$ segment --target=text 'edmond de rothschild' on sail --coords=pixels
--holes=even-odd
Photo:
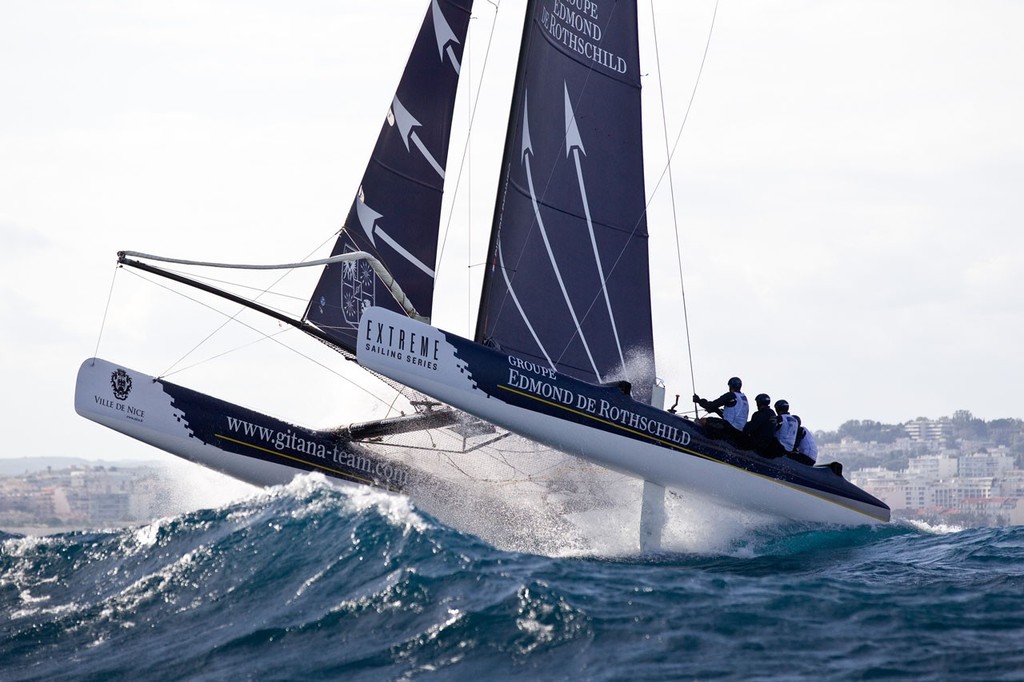
[[[635,3],[606,0],[547,0],[530,4],[502,168],[488,264],[477,329],[477,340],[591,382],[630,380],[637,398],[647,400],[654,381],[653,351],[641,125],[640,80]]]
[[[472,0],[432,0],[395,95],[388,108],[381,131],[332,255],[358,251],[370,253],[382,264],[421,316],[431,316],[440,215],[453,112]],[[304,316],[349,351],[355,349],[355,332],[363,310],[373,305],[402,311],[391,292],[366,259],[331,264],[325,268]],[[352,93],[352,100],[359,101],[359,93]]]

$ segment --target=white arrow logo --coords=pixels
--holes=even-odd
[[[446,176],[444,169],[428,151],[414,129],[422,125],[404,106],[395,96],[388,119],[392,125],[397,125],[402,140],[407,150],[411,152],[410,141],[414,145],[442,179]]]
[[[357,215],[360,224],[371,243],[376,247],[375,237],[379,237],[399,254],[428,276],[434,279],[435,271],[424,264],[389,235],[376,223],[383,215],[371,208],[364,201],[361,187],[355,202]]]
[[[529,130],[527,96],[524,92],[522,159],[526,172],[529,190],[536,221],[552,266],[575,327],[598,381],[603,381],[581,327],[550,244],[537,199],[532,176],[532,172],[530,160],[533,154]]]
[[[432,0],[431,6],[434,29],[439,55],[442,61],[443,61],[446,54],[449,58],[456,74],[460,73],[460,65],[453,49],[452,44],[459,44],[459,41],[444,17],[437,0]]]
[[[592,246],[596,265],[600,279],[602,290],[623,370],[626,371],[626,366],[611,304],[597,244],[582,172],[581,154],[586,154],[582,139],[577,126],[574,113],[568,91],[567,84],[564,84],[564,93],[566,128],[566,155],[572,154],[574,158],[579,188]]]

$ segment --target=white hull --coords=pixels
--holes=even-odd
[[[98,358],[91,358],[81,365],[76,383],[75,411],[83,417],[165,451],[250,484],[261,486],[286,484],[299,472],[293,463],[297,458],[294,453],[280,452],[280,462],[239,455],[209,442],[209,436],[197,437],[198,426],[190,420],[181,403],[182,395],[176,398],[169,393],[169,385],[148,376]],[[251,418],[252,413],[224,402],[192,393],[203,400],[200,411],[212,412],[222,419],[233,414]],[[245,443],[240,435],[231,441],[236,447],[267,451],[272,449],[256,442]],[[119,396],[114,394],[111,384],[114,376],[124,377],[125,384]],[[334,474],[334,464],[326,460],[319,470]],[[317,461],[306,462],[305,470],[317,470]],[[281,422],[276,422],[273,426],[281,428]]]
[[[631,429],[621,429],[622,435],[511,404],[495,396],[497,391],[485,392],[478,384],[482,381],[459,355],[466,355],[466,344],[472,343],[423,324],[380,309],[371,309],[365,313],[360,337],[369,340],[357,349],[360,364],[466,412],[548,446],[618,472],[690,494],[695,494],[731,507],[757,511],[793,520],[848,525],[870,524],[889,520],[877,508],[820,490],[752,472],[682,448],[671,448],[630,437]],[[384,324],[389,330],[390,344],[377,343],[382,337],[367,326]],[[429,358],[423,363],[413,356],[425,347],[422,339],[429,339]],[[418,348],[401,347],[399,339],[417,340]],[[580,415],[580,410],[566,410]]]

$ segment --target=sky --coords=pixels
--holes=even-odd
[[[720,1],[656,1],[658,53],[643,51],[650,232],[658,372],[671,394],[718,396],[732,374],[743,377],[746,392],[784,397],[812,429],[834,429],[851,418],[893,423],[969,410],[982,419],[1024,418],[1020,350],[1024,345],[1024,126],[1024,4],[1007,1]],[[0,3],[0,370],[4,437],[0,457],[52,456],[139,460],[167,456],[75,415],[72,398],[77,367],[94,354],[298,423],[316,427],[384,416],[391,398],[385,389],[312,341],[247,317],[262,333],[233,324],[203,342],[224,320],[206,301],[190,301],[114,266],[121,249],[224,262],[291,262],[325,251],[344,218],[427,4],[424,0],[378,0],[374,2],[7,2]],[[451,226],[439,269],[435,325],[470,335],[496,179],[523,2],[477,3],[463,74],[462,124],[477,105],[470,142],[456,132],[447,175],[462,179],[447,195]],[[303,272],[282,283],[298,315],[314,280]],[[674,148],[671,187],[664,178],[667,131]],[[651,38],[650,2],[640,2],[643,38]],[[710,48],[687,116],[713,16]]]

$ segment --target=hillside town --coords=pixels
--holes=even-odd
[[[179,512],[175,504],[170,481],[162,469],[146,466],[125,466],[93,465],[83,459],[70,464],[66,459],[54,458],[51,465],[44,459],[11,460],[0,474],[0,531],[23,534],[48,534],[75,530],[112,528],[137,523],[148,523],[156,518]]]
[[[963,526],[980,527],[1024,524],[1024,420],[1003,419],[986,422],[976,418],[968,411],[962,410],[947,418],[935,419],[920,418],[900,425],[886,425],[868,421],[849,421],[836,432],[815,433],[820,445],[819,463],[838,461],[843,462],[848,479],[890,505],[894,517]]]
[[[910,519],[974,527],[1024,524],[1024,421],[1012,419],[984,422],[963,410],[937,420],[922,418],[891,426],[871,421],[848,421],[835,432],[814,432],[819,445],[818,463],[843,462],[846,477],[891,506],[894,519]],[[113,465],[55,458],[48,460],[8,460],[0,472],[0,532],[43,534],[80,529],[97,529],[139,523],[181,512],[175,495],[176,483],[165,469],[148,465]]]

